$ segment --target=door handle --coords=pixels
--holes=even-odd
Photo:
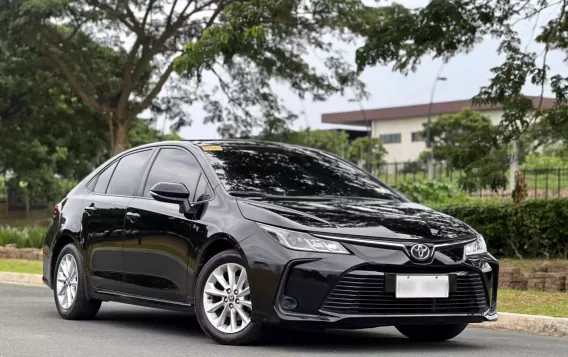
[[[126,215],[128,219],[132,222],[136,221],[137,219],[141,217],[140,214],[132,212],[127,212]]]

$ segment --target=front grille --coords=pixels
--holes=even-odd
[[[428,298],[406,299],[397,299],[394,292],[385,292],[385,273],[366,271],[352,271],[342,277],[332,290],[325,300],[321,309],[330,312],[344,314],[360,314],[369,315],[392,314],[437,314],[468,313],[481,313],[487,310],[487,302],[485,290],[480,275],[473,272],[462,272],[450,273],[456,275],[456,287],[450,291],[449,298],[437,299]]]

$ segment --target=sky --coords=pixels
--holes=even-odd
[[[441,76],[447,77],[447,81],[438,83],[434,98],[434,102],[469,99],[476,95],[481,87],[488,84],[491,77],[490,69],[501,64],[504,60],[496,52],[499,42],[488,38],[470,53],[457,55],[444,65],[441,60],[423,59],[416,72],[411,73],[406,76],[393,72],[390,67],[376,66],[365,70],[360,77],[366,84],[370,98],[360,103],[348,101],[354,96],[347,90],[345,96],[335,95],[324,102],[303,101],[282,85],[275,87],[275,91],[284,101],[288,107],[296,113],[305,112],[293,125],[293,129],[303,129],[308,126],[313,129],[341,128],[342,126],[325,124],[321,124],[321,115],[325,113],[378,108],[429,103],[432,86],[438,72],[441,68]],[[198,107],[192,107],[189,111],[193,121],[192,125],[181,129],[180,134],[185,139],[210,139],[219,138],[216,125],[202,123],[204,112]],[[531,22],[520,22],[516,28],[528,49],[541,53],[543,47],[533,41],[541,26],[554,16],[556,10],[553,7]],[[566,72],[567,67],[562,53],[550,52],[547,60],[552,72],[559,73]],[[344,44],[338,43],[338,47],[345,51],[346,58],[354,63],[356,46],[348,47]],[[427,0],[403,0],[398,2],[411,7],[420,7],[427,3]],[[540,95],[541,88],[529,84],[523,92],[527,95]],[[310,64],[321,68],[318,58],[310,58]],[[546,97],[552,95],[548,86],[544,93]],[[365,128],[351,126],[346,128]],[[536,22],[536,30],[532,32]]]

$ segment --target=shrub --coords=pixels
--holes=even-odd
[[[561,167],[565,167],[567,163],[565,158],[557,156],[544,155],[539,153],[534,153],[526,157],[525,162],[522,166],[522,169],[527,170],[532,170],[553,169]]]
[[[6,226],[4,227],[0,227],[0,246],[4,246],[8,244],[15,244],[19,248],[42,248],[43,240],[47,232],[47,228],[43,227],[14,227]]]
[[[450,182],[437,180],[418,180],[416,181],[407,181],[397,186],[396,189],[405,195],[411,201],[424,204],[425,203],[444,203],[451,199],[462,199],[466,198],[466,195]]]
[[[468,203],[461,205],[435,205],[433,208],[457,218],[470,225],[485,237],[491,253],[503,257],[530,258],[545,257],[550,259],[557,258],[568,259],[568,253],[568,199],[563,198],[555,199],[538,199],[524,201],[518,208],[512,201],[479,201],[474,204]]]

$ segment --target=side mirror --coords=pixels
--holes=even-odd
[[[180,213],[184,213],[188,211],[190,207],[189,199],[190,195],[189,191],[185,185],[181,183],[177,183],[159,182],[152,187],[150,191],[151,196],[157,201],[171,203],[180,204]]]

